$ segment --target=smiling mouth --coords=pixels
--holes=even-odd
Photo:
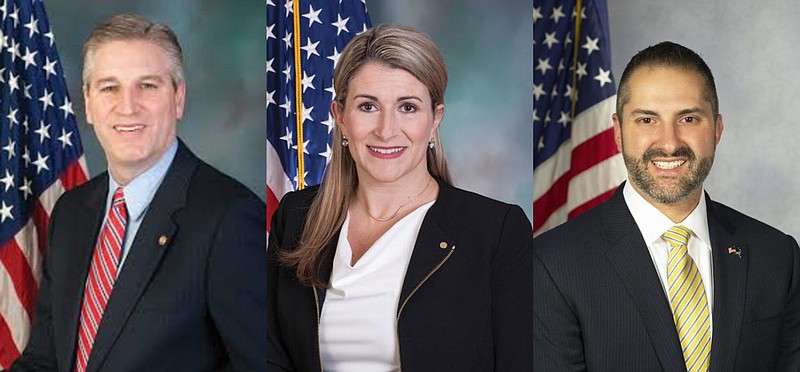
[[[380,154],[384,154],[384,155],[397,153],[402,151],[406,148],[404,147],[395,147],[383,148],[370,146],[366,146],[372,151]]]
[[[140,130],[144,128],[144,125],[117,125],[113,126],[114,130],[121,132],[132,132]]]
[[[682,165],[687,161],[685,160],[678,160],[674,161],[652,161],[652,162],[657,168],[662,169],[668,170],[676,168]]]

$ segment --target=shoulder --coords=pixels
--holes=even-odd
[[[100,198],[104,203],[108,187],[108,172],[103,172],[84,183],[64,192],[57,201],[54,207],[54,212],[62,209],[71,210],[74,208],[80,208],[82,204],[88,203],[95,199]]]
[[[603,248],[616,244],[615,240],[630,234],[640,234],[633,218],[624,204],[620,208],[619,201],[612,199],[605,202],[568,221],[549,230],[534,238],[534,254],[543,261],[553,264],[562,263],[568,266],[577,260],[596,259],[607,251]],[[608,230],[613,229],[613,233]]]
[[[192,177],[189,190],[190,194],[223,202],[229,201],[235,199],[242,199],[257,200],[262,204],[264,203],[252,191],[237,180],[218,170],[205,162],[201,161]]]
[[[463,232],[469,231],[477,233],[492,235],[496,232],[509,230],[532,236],[532,225],[520,206],[503,202],[469,191],[444,184],[440,186],[440,191],[436,201],[429,211],[427,216],[436,221],[447,230]]]
[[[744,244],[753,249],[765,251],[769,251],[771,255],[781,252],[790,256],[795,254],[797,244],[794,238],[774,227],[755,218],[751,217],[728,206],[708,199],[709,220],[713,219],[725,229],[733,233],[736,244]]]
[[[449,217],[458,220],[471,220],[480,221],[488,219],[501,218],[509,214],[526,219],[524,212],[520,206],[503,202],[469,191],[449,185],[442,184],[440,187],[440,192],[434,205],[430,210],[445,214]]]
[[[716,218],[724,227],[736,229],[737,233],[745,232],[765,236],[784,236],[785,234],[776,228],[769,225],[757,219],[747,215],[724,204],[708,199],[709,218]]]
[[[160,188],[169,188],[163,191],[177,195],[182,194],[185,187],[185,195],[188,205],[200,204],[206,209],[212,209],[216,208],[227,209],[231,206],[237,206],[243,203],[248,204],[265,210],[264,202],[248,188],[240,182],[210,165],[198,157],[181,141],[176,155]]]

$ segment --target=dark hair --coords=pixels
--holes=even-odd
[[[699,73],[705,80],[704,98],[711,104],[714,118],[719,114],[719,103],[714,78],[710,69],[701,56],[692,50],[676,43],[665,41],[640,51],[633,57],[627,65],[620,80],[617,96],[616,112],[618,116],[622,116],[622,106],[630,99],[629,80],[632,74],[641,67],[671,67]]]

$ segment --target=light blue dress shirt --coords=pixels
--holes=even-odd
[[[151,167],[141,174],[136,177],[127,185],[123,187],[124,197],[128,213],[128,221],[125,235],[123,239],[123,243],[120,261],[118,271],[122,268],[129,252],[131,245],[142,222],[150,203],[164,178],[176,154],[178,147],[178,143],[176,139],[161,158]],[[114,192],[119,185],[111,176],[109,171],[109,188],[103,225],[105,224],[112,201]]]

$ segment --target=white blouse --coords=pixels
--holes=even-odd
[[[321,314],[319,339],[324,371],[368,372],[399,371],[399,357],[395,324],[401,288],[420,227],[427,211],[435,202],[431,202],[421,206],[404,217],[396,223],[375,242],[355,264],[351,267],[352,250],[347,238],[349,225],[349,212],[343,224],[336,249],[332,270]]]

